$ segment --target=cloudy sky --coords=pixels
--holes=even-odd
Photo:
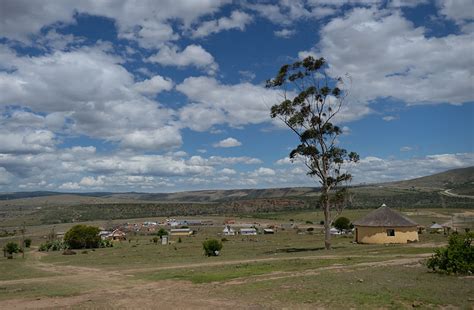
[[[349,75],[352,82],[342,125],[346,129],[340,145],[360,154],[361,162],[351,169],[355,183],[389,181],[421,176],[450,169],[474,165],[474,0],[413,1],[409,0],[328,0],[236,1],[223,0],[101,1],[96,0],[46,1],[2,0],[0,4],[0,191],[52,190],[69,191],[135,191],[158,192],[216,188],[242,188],[315,185],[299,164],[287,160],[289,150],[298,143],[294,135],[269,117],[269,107],[278,102],[280,93],[263,88],[264,81],[274,76],[280,66],[308,55],[323,56],[328,62],[327,74],[332,77]]]

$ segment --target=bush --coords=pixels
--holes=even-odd
[[[474,236],[474,233],[470,232],[462,235],[456,233],[451,235],[449,239],[448,246],[445,248],[436,249],[434,254],[427,262],[427,267],[432,269],[434,271],[444,271],[448,273],[461,274],[474,273],[474,250],[471,244]]]
[[[167,232],[164,228],[160,228],[158,232],[157,231],[156,235],[161,238],[162,236],[167,235],[168,235],[168,230]]]
[[[320,225],[324,225],[324,220],[321,220],[320,223]]]
[[[11,256],[12,254],[17,253],[21,250],[20,249],[17,243],[13,242],[9,242],[4,246],[3,250]]]
[[[159,239],[158,237],[153,237],[151,241],[156,244],[158,243]]]
[[[30,248],[32,241],[31,239],[25,239],[24,241],[24,245],[26,248]]]
[[[106,240],[101,240],[100,243],[100,248],[106,248],[113,247],[113,242],[111,240],[105,239]]]
[[[203,242],[203,248],[206,256],[217,256],[219,255],[219,251],[222,249],[223,245],[222,243],[215,239],[210,239]]]
[[[306,224],[313,224],[313,222],[308,220],[307,219]]]
[[[334,222],[334,227],[340,231],[341,231],[345,230],[350,229],[350,225],[351,223],[349,219],[345,217],[338,217]]]
[[[65,233],[64,242],[72,249],[94,248],[98,248],[101,243],[101,239],[99,235],[100,230],[98,227],[83,225],[74,225],[70,230]]]
[[[66,247],[64,243],[58,240],[53,240],[55,241],[48,241],[40,245],[38,250],[41,251],[59,251],[65,249]]]
[[[182,243],[182,240],[180,236],[178,239],[178,243]]]
[[[310,232],[314,231],[314,228],[312,227],[310,227],[306,229],[308,230],[306,231]]]

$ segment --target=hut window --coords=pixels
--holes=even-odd
[[[395,236],[395,230],[393,229],[387,229],[386,232],[387,232],[387,236]]]

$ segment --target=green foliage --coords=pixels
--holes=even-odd
[[[48,241],[40,245],[38,250],[41,251],[58,251],[62,250],[66,248],[66,245],[62,242],[58,240],[54,240],[52,241]]]
[[[157,244],[159,240],[159,237],[153,237],[151,241],[155,244]]]
[[[472,245],[472,241],[474,237],[474,233],[469,232],[463,235],[455,233],[450,236],[448,246],[445,248],[436,249],[434,254],[427,262],[427,267],[434,271],[438,270],[456,274],[472,274],[474,271],[474,249]]]
[[[168,231],[163,228],[160,228],[158,232],[157,231],[156,235],[161,238],[162,236],[167,235],[168,235]]]
[[[70,248],[75,249],[92,248],[96,248],[100,246],[101,240],[99,234],[100,230],[98,227],[83,225],[75,225],[65,234],[64,241]]]
[[[9,242],[4,246],[3,250],[7,253],[10,254],[17,253],[21,250],[20,249],[17,243],[13,242]]]
[[[334,224],[334,227],[341,231],[350,229],[350,226],[351,222],[348,218],[344,217],[340,217],[336,219],[333,224]]]
[[[100,240],[100,248],[108,248],[113,247],[113,242],[110,240],[106,239],[104,240]]]
[[[178,243],[182,243],[182,240],[180,236],[178,239]]]
[[[28,248],[31,246],[32,240],[28,238],[24,240],[24,245],[27,249]]]
[[[313,222],[308,220],[307,219],[306,224],[313,224]]]
[[[215,239],[210,239],[203,242],[203,248],[206,256],[216,256],[218,255],[220,250],[222,249],[223,245],[222,243]]]

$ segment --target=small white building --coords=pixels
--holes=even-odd
[[[179,229],[171,229],[170,231],[170,235],[173,236],[189,236],[193,234],[193,231],[191,229],[187,228],[183,228]]]
[[[240,234],[243,235],[257,235],[257,230],[254,228],[241,228],[240,230]]]
[[[330,230],[330,234],[333,235],[340,235],[342,234],[341,231],[336,228],[332,227]]]
[[[269,228],[265,228],[267,229],[263,229],[264,234],[274,234],[274,230]]]
[[[223,230],[223,235],[230,236],[231,236],[235,235],[235,231],[231,226],[227,225]]]

